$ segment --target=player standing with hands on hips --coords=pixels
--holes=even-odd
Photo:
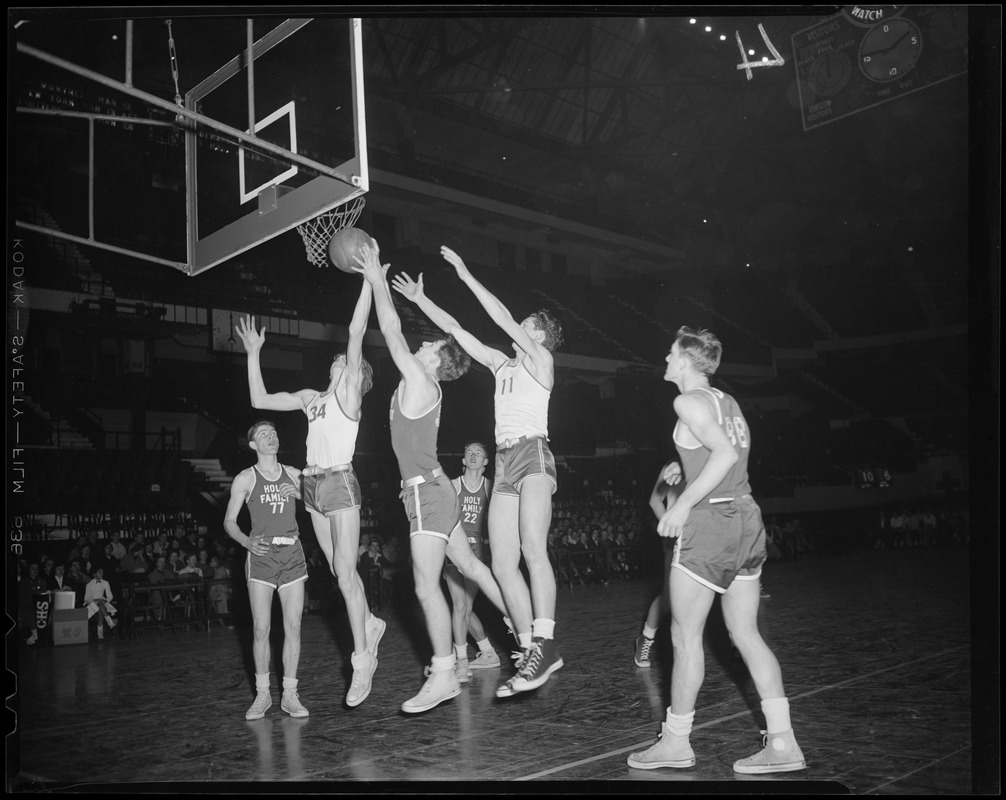
[[[538,688],[564,663],[555,645],[556,580],[547,550],[547,535],[552,521],[552,495],[557,487],[555,462],[547,441],[549,399],[554,383],[554,351],[562,342],[561,326],[548,311],[540,310],[518,323],[506,307],[473,276],[461,258],[445,245],[441,252],[492,319],[513,340],[514,357],[486,346],[425,295],[421,275],[416,283],[403,273],[394,279],[394,288],[414,303],[441,329],[455,338],[474,360],[491,370],[495,377],[495,426],[496,454],[488,523],[493,572],[501,589],[522,650],[517,662],[517,673],[496,690],[499,698]],[[525,582],[519,566],[522,554],[529,570],[530,588]]]
[[[682,464],[686,486],[661,517],[657,532],[663,537],[678,537],[669,580],[672,643],[674,655],[669,706],[660,739],[648,750],[628,756],[628,766],[641,769],[686,768],[695,764],[695,754],[689,742],[697,696],[704,678],[705,662],[703,639],[704,626],[716,594],[720,595],[725,624],[751,675],[760,698],[767,725],[764,750],[733,764],[735,773],[760,774],[801,770],[807,765],[793,733],[779,662],[760,635],[757,622],[761,571],[766,559],[765,531],[759,506],[752,497],[747,470],[751,441],[746,421],[734,397],[710,386],[709,378],[719,367],[723,346],[712,332],[681,327],[666,359],[665,381],[674,383],[680,391],[673,404],[678,418],[673,437]]]

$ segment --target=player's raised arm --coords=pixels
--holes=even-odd
[[[501,363],[507,360],[507,355],[488,347],[476,337],[461,326],[455,318],[431,300],[425,292],[422,272],[416,282],[406,273],[401,273],[393,278],[392,285],[394,289],[417,306],[438,327],[447,334],[452,335],[466,352],[476,361],[494,371]]]
[[[401,328],[401,322],[392,299],[386,276],[387,267],[380,265],[378,252],[364,244],[357,259],[359,265],[356,269],[370,285],[373,291],[374,304],[381,330],[393,359],[407,385],[421,380],[425,381],[426,375],[422,365],[411,352]]]
[[[247,353],[247,365],[249,389],[251,405],[255,408],[283,411],[303,410],[305,406],[305,396],[316,394],[311,390],[302,390],[296,393],[281,392],[277,393],[267,392],[261,370],[260,353],[265,341],[265,328],[258,330],[255,326],[254,317],[249,315],[238,320],[235,330]]]
[[[344,373],[345,389],[345,398],[347,402],[346,412],[352,414],[357,412],[362,402],[362,367],[363,361],[362,348],[373,297],[373,290],[369,281],[363,280],[360,294],[348,330],[349,334],[346,355],[346,368]]]
[[[494,322],[500,327],[526,352],[530,352],[536,344],[516,320],[502,302],[480,282],[474,277],[460,256],[447,246],[441,246],[441,254],[455,269],[459,277],[469,288]]]

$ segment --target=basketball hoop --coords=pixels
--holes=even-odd
[[[308,261],[320,267],[328,266],[328,246],[333,235],[341,229],[353,226],[359,217],[365,204],[365,197],[361,195],[347,203],[322,214],[296,227],[303,239]]]

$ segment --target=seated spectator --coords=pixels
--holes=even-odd
[[[44,555],[40,558],[41,568],[40,576],[44,578],[47,584],[51,586],[54,574],[55,560],[47,555]]]
[[[186,556],[184,564],[177,572],[177,575],[180,579],[189,581],[194,580],[203,580],[204,576],[202,571],[197,564],[198,558],[196,553],[191,553]]]
[[[128,551],[127,549],[121,541],[121,535],[117,532],[111,532],[109,539],[112,546],[112,555],[117,564],[122,560]]]
[[[99,565],[95,571],[95,575],[86,585],[84,593],[83,605],[88,611],[89,620],[96,617],[97,637],[100,641],[104,638],[105,625],[110,629],[117,627],[113,616],[118,612],[113,603],[113,596],[110,584],[104,578],[104,569]]]
[[[204,579],[210,579],[214,577],[215,569],[211,566],[208,551],[205,547],[198,551],[196,566],[200,571]]]
[[[169,550],[166,560],[166,569],[172,578],[177,578],[184,564],[182,557],[181,549],[173,548]]]
[[[65,567],[62,563],[54,566],[52,582],[47,582],[50,592],[64,591],[68,590],[72,591],[73,587],[69,583],[68,579],[65,573]]]
[[[76,601],[76,605],[82,605],[83,593],[87,584],[91,579],[91,575],[84,573],[81,568],[81,563],[79,559],[74,559],[70,562],[67,577],[68,583],[75,592],[77,596]]]
[[[168,569],[165,556],[160,556],[156,559],[154,568],[147,575],[147,581],[152,585],[159,585],[175,581],[176,577],[172,571]],[[159,591],[155,591],[150,593],[150,605],[153,609],[154,619],[162,619],[164,615],[165,597],[163,593]]]
[[[119,568],[125,580],[138,580],[142,581],[149,570],[149,566],[143,554],[144,545],[138,543],[134,543],[129,547],[125,556],[120,561]]]
[[[231,587],[229,581],[231,577],[230,570],[220,557],[215,555],[210,558],[209,564],[214,581],[222,581],[218,583],[213,583],[209,589],[209,600],[215,614],[226,614],[230,612],[230,601]],[[222,583],[225,579],[229,583]]]
[[[79,554],[80,570],[84,575],[89,576],[86,580],[90,580],[90,575],[92,577],[97,566],[97,562],[92,552],[92,546],[88,543],[80,547]]]

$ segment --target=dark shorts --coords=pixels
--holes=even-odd
[[[766,536],[759,506],[751,497],[718,504],[698,506],[692,509],[674,553],[673,567],[681,570],[718,593],[724,593],[734,580],[754,580],[759,577],[766,559]]]
[[[293,584],[307,580],[307,565],[302,544],[298,541],[291,545],[270,545],[269,553],[259,556],[249,553],[245,564],[245,576],[247,581],[267,585],[279,590]]]
[[[482,540],[478,535],[466,534],[467,540],[476,558],[484,563],[488,564],[486,557],[487,553]],[[444,573],[450,572],[463,577],[462,571],[447,558],[445,561]]]
[[[457,493],[447,476],[441,475],[433,480],[403,489],[400,496],[410,523],[410,537],[419,534],[425,534],[437,536],[447,541],[452,531],[460,523],[460,506]]]
[[[497,447],[495,458],[494,484],[492,494],[519,496],[521,485],[526,478],[544,475],[551,480],[554,494],[557,487],[557,476],[554,458],[546,439],[539,437],[526,440],[508,448]]]
[[[345,471],[307,476],[302,477],[302,496],[306,507],[310,511],[328,516],[342,511],[360,507],[361,502],[361,493],[359,483],[354,470],[350,469]]]

